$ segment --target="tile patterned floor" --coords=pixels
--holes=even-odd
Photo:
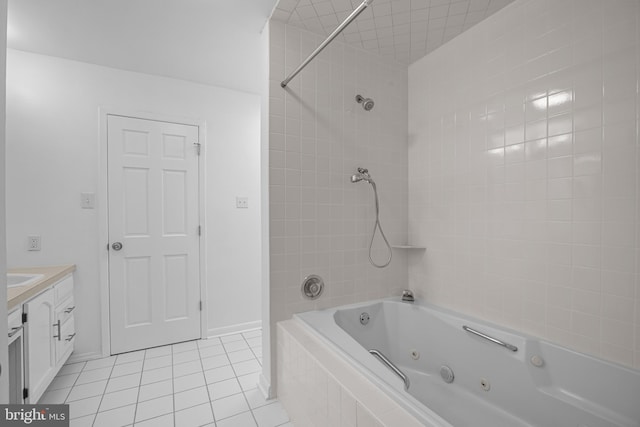
[[[38,403],[68,403],[70,407],[71,427],[117,427],[121,426],[184,427],[208,426],[225,427],[294,427],[278,400],[265,400],[257,387],[258,377],[261,370],[261,331],[256,330],[222,337],[187,342],[128,353],[110,357],[65,365]]]

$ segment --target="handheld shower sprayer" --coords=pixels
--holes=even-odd
[[[367,182],[372,183],[373,181],[371,177],[368,172],[368,169],[358,167],[358,173],[351,176],[351,182],[354,183],[364,180]]]
[[[356,174],[351,176],[351,182],[356,183],[361,181],[365,181],[371,185],[374,191],[375,205],[375,211],[376,217],[369,245],[369,260],[372,265],[378,268],[383,268],[389,265],[392,259],[392,249],[382,229],[379,219],[379,202],[376,184],[371,177],[368,171],[368,169],[359,167]],[[383,264],[378,264],[372,260],[372,247],[376,231],[378,228],[382,237],[387,247],[389,254],[387,261]]]

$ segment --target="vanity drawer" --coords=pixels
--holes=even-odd
[[[73,276],[69,275],[60,281],[54,286],[55,292],[55,303],[57,304],[61,302],[66,300],[67,298],[73,294]]]
[[[61,325],[60,334],[60,339],[55,338],[56,348],[56,360],[58,361],[66,355],[73,349],[73,345],[75,340],[75,326],[74,319],[72,316],[70,319]]]
[[[62,303],[56,306],[56,321],[60,320],[61,324],[65,323],[68,319],[74,315],[75,306],[74,297],[72,296]]]

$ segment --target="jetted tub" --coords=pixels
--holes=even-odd
[[[426,425],[487,427],[552,426],[593,427],[631,426],[640,427],[640,372],[617,365],[511,330],[427,304],[401,302],[389,299],[294,315],[337,348],[334,348],[411,414]],[[381,360],[387,358],[400,372],[396,373]],[[368,350],[376,350],[381,356],[371,354]],[[402,374],[408,378],[406,390]]]

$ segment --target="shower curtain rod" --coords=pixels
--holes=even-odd
[[[281,87],[285,88],[290,81],[292,79],[305,68],[308,63],[310,62],[336,37],[366,8],[374,1],[372,0],[365,0],[329,35],[295,70],[285,79],[281,83]]]

